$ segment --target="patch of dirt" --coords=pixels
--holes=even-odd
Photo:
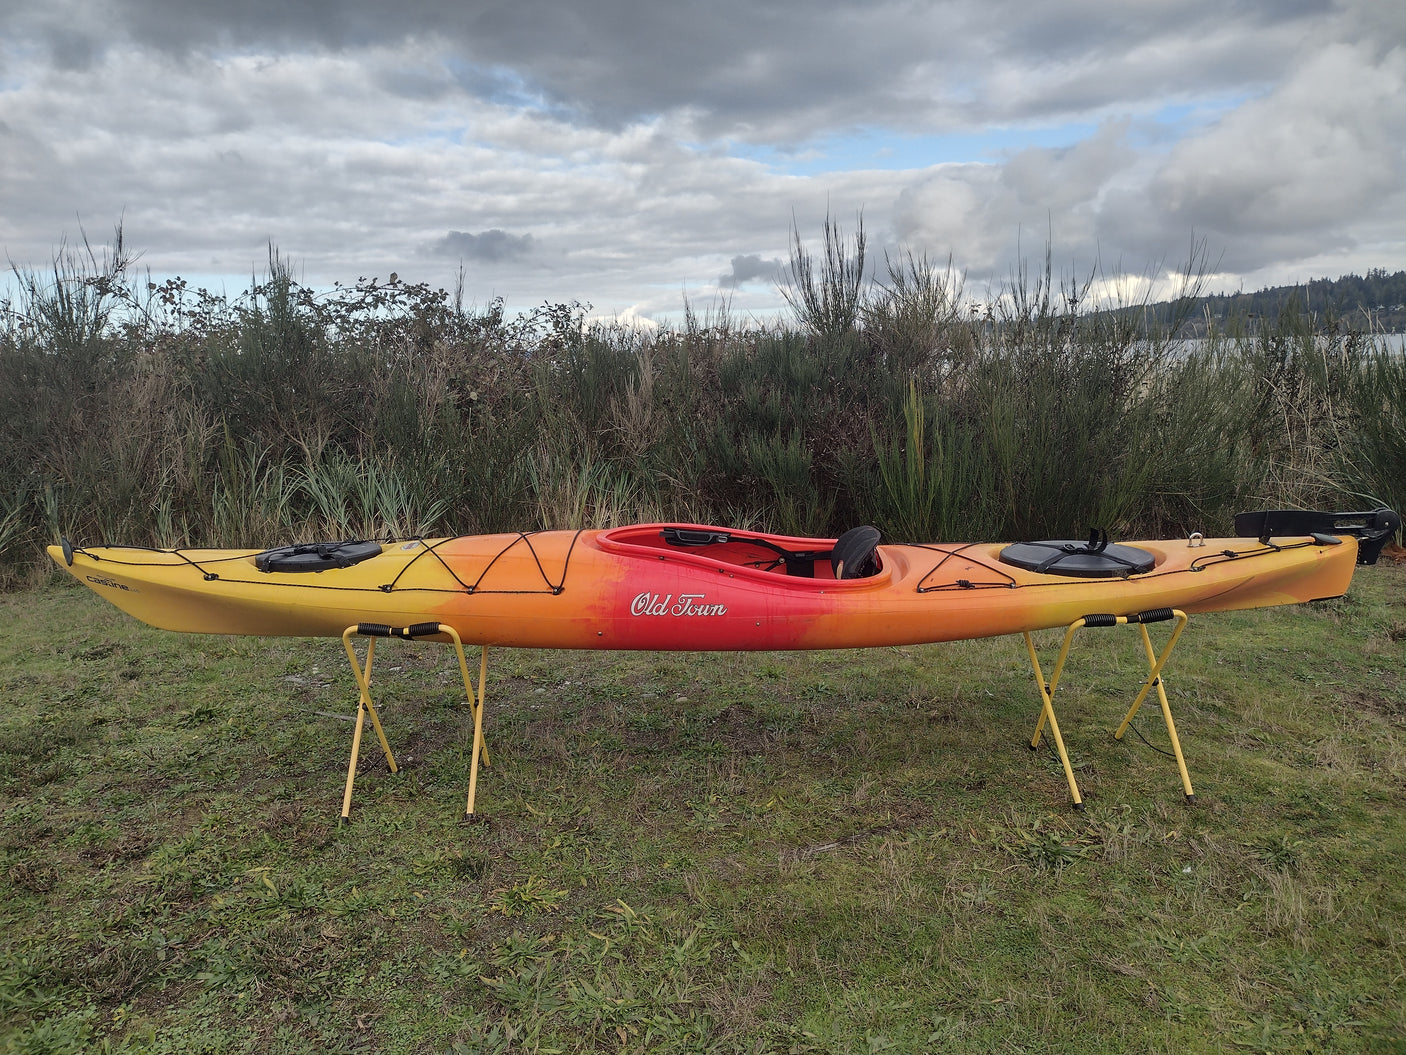
[[[284,832],[300,827],[304,814],[305,808],[301,800],[275,803],[258,826],[261,830],[273,834]]]
[[[945,725],[962,725],[970,721],[971,709],[962,700],[951,700],[949,701],[938,701],[924,712],[927,719],[934,722]]]
[[[15,885],[34,893],[50,893],[59,881],[59,872],[53,865],[45,861],[25,860],[14,865],[7,871],[7,879]]]
[[[777,853],[781,863],[792,863],[821,854],[842,849],[879,836],[902,836],[909,831],[930,826],[933,816],[933,808],[928,803],[918,800],[884,801],[878,809],[869,803],[847,806],[835,812],[837,816],[857,817],[866,822],[858,830],[805,846],[781,847]]]
[[[119,1000],[135,992],[161,967],[155,950],[119,943],[105,945],[95,942],[84,949],[80,959],[73,967],[73,974],[97,997],[104,1000]]]
[[[758,715],[749,704],[740,703],[729,705],[713,717],[701,719],[691,725],[691,731],[695,731],[704,738],[713,740],[744,753],[761,753],[776,743],[780,734],[776,731],[767,728],[765,720]]]
[[[143,836],[131,835],[120,838],[118,842],[111,845],[85,847],[79,851],[78,856],[99,869],[117,862],[145,857],[153,844],[152,840]]]
[[[472,743],[471,727],[468,734],[462,737],[459,731],[439,728],[427,729],[421,727],[402,739],[397,739],[394,730],[386,729],[387,736],[398,766],[402,769],[408,769],[420,765],[437,751],[458,747],[468,750]],[[385,757],[372,731],[372,740],[379,765],[385,770],[386,766]],[[485,729],[485,739],[492,751],[493,739]],[[362,744],[364,754],[367,742],[364,732]]]
[[[1406,722],[1406,700],[1396,699],[1378,694],[1362,692],[1352,692],[1343,696],[1342,701],[1345,708],[1352,711],[1377,715],[1395,723]]]

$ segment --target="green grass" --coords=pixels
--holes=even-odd
[[[0,1052],[624,1051],[853,1052],[1369,1051],[1406,1049],[1406,829],[1406,566],[1362,569],[1347,600],[1193,619],[1169,666],[1168,687],[1200,801],[1184,806],[1173,761],[1112,733],[1144,674],[1134,633],[1085,631],[1073,651],[1056,703],[1089,809],[1072,812],[1058,762],[1027,747],[1039,700],[1019,639],[857,652],[737,655],[495,652],[491,657],[487,728],[494,766],[481,774],[479,808],[491,823],[462,827],[469,728],[449,650],[422,643],[385,642],[377,656],[376,699],[403,771],[390,775],[372,736],[365,740],[351,826],[336,825],[356,694],[339,642],[184,637],[144,628],[75,586],[0,596]],[[1153,746],[1167,746],[1155,709],[1136,723]]]

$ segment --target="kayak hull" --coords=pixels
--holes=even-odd
[[[254,550],[153,550],[109,546],[49,551],[58,564],[105,599],[151,626],[182,632],[271,636],[340,636],[349,624],[372,623],[397,626],[436,621],[453,626],[465,643],[536,648],[661,650],[783,650],[887,646],[994,636],[1061,626],[1094,612],[1121,616],[1171,607],[1194,613],[1297,603],[1341,595],[1348,588],[1358,551],[1355,538],[1223,539],[1131,542],[1154,558],[1151,571],[1122,578],[1080,578],[1021,569],[1001,562],[999,544],[879,545],[877,573],[858,579],[835,579],[826,556],[834,540],[792,538],[693,525],[655,525],[597,531],[555,531],[385,543],[380,554],[349,567],[313,572],[260,572]],[[775,557],[776,550],[822,554],[799,575]],[[670,543],[665,536],[682,531],[727,540],[709,545]]]

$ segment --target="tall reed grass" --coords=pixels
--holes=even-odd
[[[796,325],[740,325],[723,306],[653,335],[587,324],[582,304],[555,304],[509,319],[498,301],[471,313],[457,295],[394,278],[320,292],[299,285],[276,252],[264,280],[234,299],[138,279],[120,231],[106,250],[60,248],[48,273],[17,272],[0,324],[0,582],[18,582],[41,564],[41,547],[61,532],[76,540],[171,545],[263,545],[324,536],[368,537],[603,525],[651,518],[746,524],[800,534],[832,535],[866,520],[897,541],[1081,536],[1093,525],[1121,534],[1225,531],[1237,509],[1259,505],[1406,506],[1406,364],[1367,335],[1291,308],[1275,321],[1248,321],[1188,345],[1145,301],[1093,304],[1091,276],[1077,282],[1022,270],[980,305],[968,298],[954,268],[909,255],[887,260],[886,277],[868,282],[862,221],[851,240],[827,220],[816,257],[796,233],[788,294]]]

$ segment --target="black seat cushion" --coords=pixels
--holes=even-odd
[[[865,525],[848,530],[838,538],[831,552],[831,565],[836,579],[851,579],[868,577],[877,573],[879,569],[876,550],[880,539],[880,533],[875,527]]]

